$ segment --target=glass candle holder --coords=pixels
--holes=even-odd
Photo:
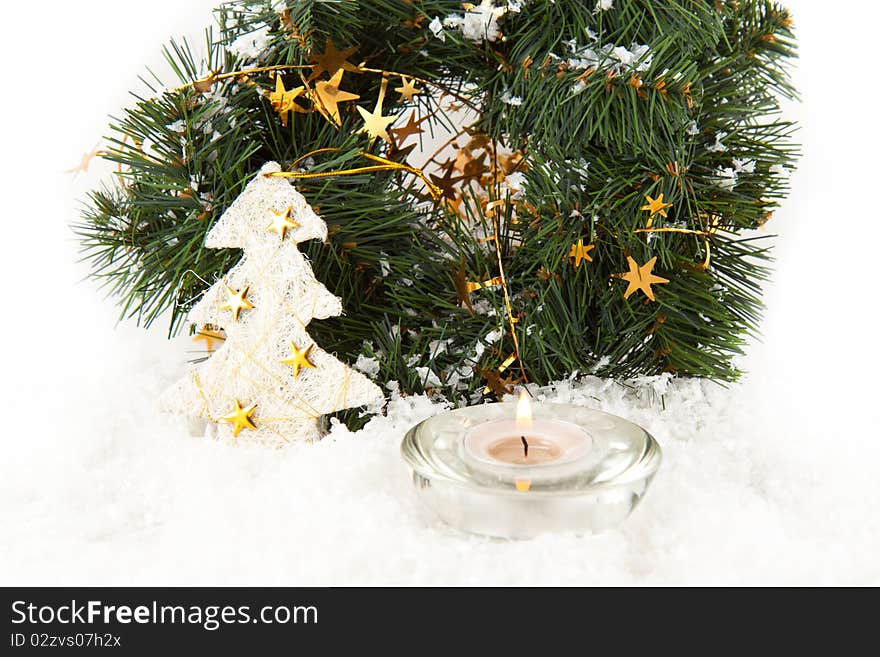
[[[589,533],[616,526],[624,520],[641,500],[661,461],[661,447],[644,429],[621,418],[600,411],[564,404],[533,404],[527,422],[517,417],[515,403],[498,403],[460,409],[429,418],[409,431],[402,444],[402,456],[410,467],[419,498],[447,524],[470,533],[510,539],[529,538],[545,532]]]

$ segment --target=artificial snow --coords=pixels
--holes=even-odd
[[[727,138],[728,133],[723,131],[718,131],[715,136],[715,143],[707,146],[706,150],[710,152],[724,152],[728,150],[728,148],[722,141],[726,136]]]
[[[432,32],[433,36],[445,42],[446,36],[444,31],[443,26],[439,18],[435,16],[429,24],[428,29]]]
[[[268,26],[264,26],[251,32],[243,34],[237,38],[228,46],[227,50],[236,55],[243,60],[249,61],[258,59],[264,53],[271,38],[270,34],[270,30]]]
[[[738,172],[734,168],[722,167],[718,167],[715,171],[714,182],[716,185],[728,191],[733,190],[738,182]]]
[[[380,365],[377,359],[360,354],[353,366],[354,368],[371,377],[375,377],[380,371]]]
[[[519,96],[512,96],[509,91],[505,91],[499,99],[501,103],[502,102],[512,106],[521,106],[523,102],[523,98]]]
[[[385,415],[371,419],[364,430],[352,432],[337,422],[323,442],[280,449],[231,445],[191,436],[185,421],[155,412],[155,398],[186,369],[188,340],[167,343],[160,335],[124,328],[106,344],[99,368],[59,374],[42,399],[44,414],[30,419],[31,430],[8,441],[0,471],[0,580],[5,585],[105,585],[618,584],[880,584],[877,468],[880,440],[823,421],[829,414],[812,417],[790,385],[752,380],[729,389],[705,381],[659,377],[621,383],[590,377],[532,391],[539,399],[600,408],[644,425],[661,443],[665,460],[644,501],[620,528],[594,535],[552,534],[517,543],[464,535],[444,525],[419,504],[398,448],[405,432],[416,423],[446,408],[424,396],[394,397]],[[77,384],[76,394],[51,392],[65,386],[65,376]]]
[[[578,43],[576,38],[563,42],[570,56],[564,61],[569,70],[596,70],[601,71],[610,70],[618,74],[630,72],[640,73],[649,70],[653,60],[653,54],[649,46],[642,44],[632,44],[629,48],[611,43],[598,46],[584,46]],[[588,30],[587,35],[593,41],[599,36]],[[575,83],[575,89],[583,89],[583,83]]]
[[[443,26],[452,29],[459,29],[465,39],[476,42],[484,40],[495,42],[501,35],[498,19],[504,16],[509,8],[505,6],[496,6],[492,0],[482,0],[479,5],[472,5],[465,3],[465,11],[463,15],[454,14],[446,17],[443,22]],[[429,26],[434,35],[439,36],[434,27]],[[520,5],[516,4],[516,11],[520,10]]]

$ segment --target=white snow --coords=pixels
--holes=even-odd
[[[243,34],[237,38],[229,45],[228,50],[237,55],[244,60],[257,60],[264,52],[266,47],[271,39],[269,27],[265,26],[251,32]]]
[[[322,443],[277,451],[258,447],[237,448],[190,436],[180,420],[155,414],[153,400],[181,371],[189,344],[168,345],[160,336],[125,328],[110,341],[99,368],[88,375],[64,375],[49,388],[43,417],[30,419],[31,430],[8,442],[0,471],[0,580],[5,584],[179,585],[482,584],[717,584],[880,583],[877,466],[880,440],[818,421],[790,396],[791,386],[754,382],[728,389],[698,380],[646,379],[633,388],[591,377],[538,394],[550,400],[598,407],[640,423],[656,436],[664,450],[664,463],[643,504],[621,528],[593,536],[547,535],[525,542],[502,542],[463,535],[441,524],[419,505],[398,452],[403,433],[420,420],[444,409],[423,396],[399,399],[357,434],[338,424]],[[68,377],[79,382],[77,394],[50,394]]]
[[[379,373],[380,365],[377,359],[360,354],[353,366],[354,368],[371,377],[375,377]]]
[[[446,36],[443,30],[443,26],[439,18],[440,17],[435,16],[430,23],[428,27],[434,36],[444,42],[446,41]]]
[[[715,143],[710,145],[706,147],[706,150],[712,152],[724,152],[730,149],[721,141],[726,137],[727,137],[728,133],[723,131],[718,131],[715,136]]]
[[[499,99],[501,103],[502,102],[512,106],[521,106],[523,102],[523,98],[519,96],[515,96],[510,94],[509,90],[506,90]]]
[[[736,169],[729,167],[718,167],[715,171],[714,181],[716,185],[728,191],[733,190],[738,182],[738,172]]]
[[[564,61],[569,70],[582,70],[595,69],[601,71],[610,69],[619,74],[626,72],[643,72],[649,69],[653,60],[653,54],[649,46],[642,44],[632,44],[629,48],[611,43],[604,44],[598,47],[594,44],[587,46],[579,44],[575,38],[563,43],[570,56]],[[587,35],[592,41],[598,36],[588,30]]]
[[[496,41],[502,34],[497,20],[508,12],[508,6],[496,6],[492,0],[481,0],[479,5],[466,5],[464,15],[453,14],[446,17],[443,21],[443,26],[452,29],[460,29],[463,37],[471,41],[479,41],[486,40],[492,42]],[[440,36],[433,23],[429,27],[435,36]],[[516,11],[520,9],[521,5],[516,5]]]

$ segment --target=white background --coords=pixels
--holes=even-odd
[[[161,330],[147,334],[127,325],[116,327],[116,307],[97,293],[76,261],[77,246],[68,225],[77,218],[78,202],[97,180],[98,164],[87,177],[63,174],[100,141],[110,115],[129,102],[127,94],[146,65],[163,70],[159,48],[169,36],[188,35],[197,42],[216,0],[153,0],[149,3],[84,0],[77,2],[10,3],[4,10],[4,33],[0,45],[4,72],[0,107],[3,250],[2,255],[2,430],[7,465],[16,467],[16,490],[0,489],[14,508],[4,514],[0,545],[26,564],[14,575],[11,561],[6,577],[89,583],[138,581],[137,570],[102,578],[100,568],[79,571],[51,566],[53,535],[47,520],[43,543],[35,535],[33,514],[41,495],[57,486],[68,492],[90,487],[89,467],[114,468],[115,448],[88,448],[90,431],[105,431],[100,421],[150,406],[140,372],[127,370],[120,362],[142,368],[144,352],[156,361],[180,356],[166,344]],[[794,75],[804,102],[786,106],[789,117],[800,121],[804,156],[793,179],[793,194],[767,227],[778,235],[775,283],[767,289],[763,344],[754,345],[745,364],[751,372],[746,388],[776,418],[765,439],[778,441],[780,457],[801,447],[802,432],[809,431],[809,468],[819,486],[824,478],[823,460],[828,458],[830,483],[822,496],[840,494],[840,506],[850,499],[880,499],[873,475],[880,468],[869,436],[878,441],[876,309],[880,292],[877,239],[880,197],[876,92],[876,32],[880,11],[875,3],[790,1],[802,53]],[[829,502],[826,512],[846,514],[851,529],[878,524],[876,506],[866,505],[861,515]],[[840,534],[836,559],[880,547],[851,544]],[[835,577],[835,569],[823,563],[821,581],[859,582],[857,574]],[[322,583],[335,582],[347,570],[327,567]],[[28,559],[14,546],[18,535],[28,536]],[[375,572],[371,581],[403,581],[389,573]],[[751,581],[772,581],[770,569],[754,575]],[[59,452],[77,466],[70,471],[57,461]],[[98,535],[77,543],[82,549],[101,540]],[[131,440],[149,441],[153,438],[131,430]],[[827,457],[836,451],[850,455],[844,462]],[[807,566],[792,581],[810,580]],[[204,583],[231,581],[216,573]],[[72,409],[92,407],[99,418]],[[691,581],[681,572],[665,581]],[[850,480],[863,488],[844,494]],[[136,458],[118,466],[137,469]],[[711,427],[699,440],[713,440]],[[360,581],[351,571],[345,581]],[[760,525],[753,540],[762,541]],[[76,459],[87,452],[88,464]]]

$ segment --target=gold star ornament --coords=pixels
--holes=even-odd
[[[395,128],[390,131],[394,136],[400,147],[405,142],[408,137],[415,135],[423,134],[424,132],[420,127],[421,123],[427,119],[423,118],[420,119],[416,117],[416,111],[413,110],[406,124],[399,128]]]
[[[574,258],[574,265],[577,270],[583,260],[590,262],[594,260],[589,254],[596,246],[592,244],[584,246],[582,239],[579,239],[576,244],[572,244],[569,256],[570,258]]]
[[[249,287],[245,287],[240,291],[234,289],[226,284],[227,302],[219,308],[222,310],[228,310],[232,312],[233,316],[233,321],[238,322],[241,310],[253,309],[255,306],[249,302],[246,298],[249,291]]]
[[[433,183],[440,191],[441,197],[453,201],[459,200],[455,185],[462,181],[465,177],[453,177],[453,168],[447,167],[442,178],[432,173],[430,177]]]
[[[475,313],[470,299],[470,295],[473,290],[469,284],[467,277],[464,260],[462,260],[458,267],[452,266],[452,274],[456,295],[459,301],[465,305],[473,316]]]
[[[380,90],[376,106],[372,113],[357,105],[357,109],[364,121],[364,125],[359,132],[366,132],[370,137],[371,143],[379,136],[387,143],[391,144],[391,139],[387,131],[389,125],[396,121],[397,116],[382,116],[384,98],[388,83],[387,79],[383,79]]]
[[[652,198],[649,194],[645,196],[647,204],[641,207],[640,210],[650,212],[649,224],[646,226],[650,228],[650,223],[657,214],[665,218],[667,217],[666,209],[673,206],[671,203],[665,203],[663,200],[663,196],[662,192],[656,199]]]
[[[338,104],[359,99],[359,95],[343,91],[339,87],[341,83],[344,72],[344,68],[339,68],[329,81],[318,81],[315,85],[314,97],[317,102],[316,105],[318,110],[332,123],[338,126],[341,120]]]
[[[279,114],[283,126],[287,128],[290,111],[304,113],[308,111],[296,103],[295,99],[302,95],[305,91],[305,87],[301,86],[291,90],[286,90],[281,76],[279,73],[276,77],[276,86],[275,91],[269,94],[269,100],[274,110]]]
[[[301,368],[316,369],[316,367],[309,359],[309,354],[314,345],[309,345],[305,350],[300,350],[292,340],[290,344],[291,350],[291,358],[280,362],[292,366],[295,378],[299,377]]]
[[[283,241],[289,229],[300,227],[300,224],[291,218],[292,205],[283,212],[272,211],[274,218],[266,230],[277,233]]]
[[[252,404],[246,408],[243,408],[238,400],[233,399],[234,409],[228,414],[222,417],[220,421],[233,425],[233,436],[237,438],[243,429],[257,430],[257,426],[253,423],[252,417],[257,405],[256,403]]]
[[[90,165],[94,158],[104,154],[103,150],[96,148],[90,152],[82,155],[79,165],[64,172],[71,174],[87,173]]]
[[[359,71],[358,67],[347,61],[348,57],[352,55],[358,50],[358,46],[353,46],[340,51],[336,47],[329,38],[326,41],[325,49],[323,53],[313,55],[311,61],[314,65],[309,80],[317,79],[324,72],[331,74],[340,70],[355,72]]]
[[[638,290],[642,291],[650,301],[654,301],[655,297],[651,286],[657,284],[668,284],[670,280],[654,275],[652,271],[657,259],[656,255],[644,265],[639,266],[635,260],[631,257],[627,256],[629,272],[614,275],[628,282],[628,287],[624,294],[624,298],[626,299]]]
[[[401,86],[394,89],[404,99],[410,102],[412,101],[414,96],[420,94],[421,92],[415,85],[414,80],[401,77]]]
[[[519,380],[509,375],[505,378],[503,371],[485,370],[481,368],[476,368],[477,373],[486,379],[486,385],[483,392],[485,394],[493,393],[500,398],[505,395],[512,394]]]

